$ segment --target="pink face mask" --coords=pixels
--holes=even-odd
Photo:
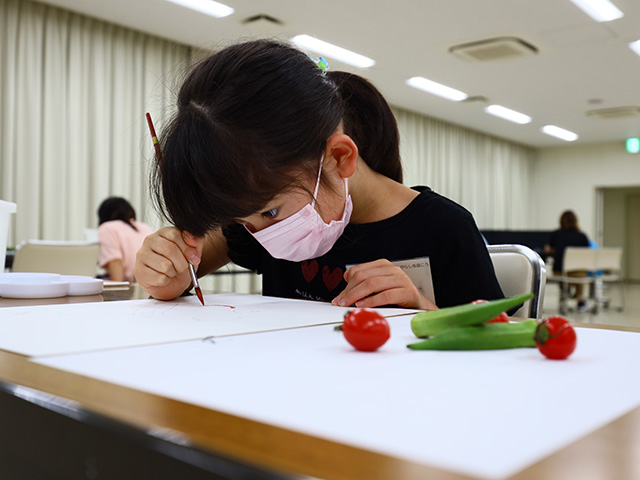
[[[339,221],[332,220],[329,224],[325,223],[321,216],[314,208],[319,186],[324,156],[322,155],[312,203],[305,205],[302,209],[290,216],[270,226],[252,234],[255,239],[275,258],[298,262],[322,256],[330,250],[343,232],[350,219],[353,207],[351,198],[348,192],[348,180],[344,178],[346,202],[342,217]]]

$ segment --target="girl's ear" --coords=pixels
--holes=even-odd
[[[353,175],[356,169],[356,165],[358,156],[358,148],[354,141],[347,135],[340,133],[336,133],[330,137],[327,143],[325,151],[325,157],[330,157],[334,159],[339,173],[342,178],[347,178]]]

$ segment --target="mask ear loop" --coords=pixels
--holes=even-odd
[[[311,204],[315,209],[315,206],[317,195],[319,189],[319,185],[321,177],[322,167],[323,167],[324,153],[323,153],[321,157],[320,166],[319,170],[316,184],[313,196],[312,204]]]

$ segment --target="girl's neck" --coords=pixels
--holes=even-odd
[[[374,171],[359,158],[356,171],[349,179],[349,189],[353,203],[353,212],[351,218],[351,223],[371,223],[389,218],[403,211],[419,193],[385,176]]]

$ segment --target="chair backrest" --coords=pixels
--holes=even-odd
[[[618,272],[622,269],[622,247],[601,247],[596,250],[597,254],[596,257],[596,269],[605,271]]]
[[[532,292],[533,298],[525,303],[515,314],[515,316],[539,319],[542,314],[542,307],[546,282],[546,267],[541,257],[534,251],[526,246],[513,244],[505,245],[488,245],[487,247],[495,270],[496,276],[504,294],[508,297]]]
[[[13,272],[31,272],[54,273],[66,275],[80,275],[96,277],[97,265],[100,249],[99,244],[95,242],[72,242],[29,240],[17,245],[12,268]]]
[[[564,252],[563,257],[563,273],[566,273],[576,271],[595,271],[598,269],[596,264],[597,250],[589,247],[567,247]]]

